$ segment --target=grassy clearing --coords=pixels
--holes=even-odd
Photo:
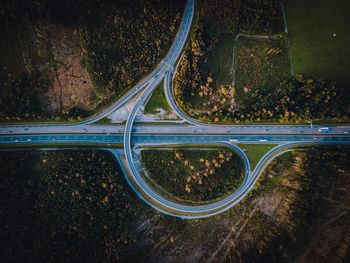
[[[251,170],[254,170],[255,167],[263,156],[270,150],[276,146],[275,144],[238,144],[239,147],[242,148],[248,157],[251,166]]]
[[[141,151],[141,160],[150,179],[166,193],[186,201],[197,202],[203,202],[216,199],[234,191],[240,185],[244,171],[242,159],[229,149],[221,147],[222,148],[197,148],[185,149],[181,148],[169,149],[145,149]]]
[[[164,90],[164,84],[162,81],[155,90],[145,107],[145,114],[155,114],[159,113],[159,110],[157,109],[162,109],[166,111],[166,113],[170,113],[171,111],[171,109],[167,101],[166,96]]]
[[[226,86],[227,85],[232,85],[233,79],[232,71],[233,67],[233,53],[235,41],[235,34],[222,34],[219,38],[218,42],[217,47],[208,54],[208,65],[213,78],[215,82],[215,87],[219,87],[222,85]]]
[[[300,73],[312,78],[326,78],[330,80],[334,80],[345,86],[350,85],[350,76],[349,72],[350,64],[350,51],[349,47],[350,41],[349,27],[350,21],[349,11],[350,7],[350,1],[344,0],[337,0],[333,1],[325,0],[314,1],[294,0],[283,0],[290,38],[290,48],[293,68],[295,73]]]
[[[238,104],[251,103],[249,96],[251,92],[266,86],[276,85],[282,80],[287,79],[291,77],[290,68],[290,64],[288,52],[288,43],[287,38],[283,35],[274,38],[264,39],[241,36],[238,40],[235,76],[236,89],[237,93],[236,96]]]

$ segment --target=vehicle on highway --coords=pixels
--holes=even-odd
[[[321,132],[325,132],[326,133],[330,131],[330,128],[328,127],[321,127],[323,128],[319,128],[318,131]]]

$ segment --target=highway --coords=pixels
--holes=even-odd
[[[205,145],[206,143],[217,142],[228,142],[233,139],[233,143],[250,143],[277,144],[295,142],[306,142],[310,143],[323,142],[333,143],[334,142],[339,142],[350,143],[350,136],[342,136],[344,135],[333,136],[321,135],[323,136],[307,135],[273,135],[269,134],[263,135],[251,135],[243,134],[237,135],[217,134],[213,135],[203,134],[151,134],[137,134],[133,135],[133,143],[147,145],[159,144],[163,145],[170,144],[181,144],[192,143]],[[65,134],[16,134],[0,135],[0,145],[4,146],[28,145],[43,144],[47,145],[68,144],[84,145],[85,144],[117,144],[122,145],[124,142],[124,134],[106,134],[102,133],[96,134],[82,134],[78,133],[74,134],[69,133]]]
[[[133,133],[160,134],[236,134],[295,134],[332,135],[345,135],[350,134],[350,126],[334,126],[330,127],[330,131],[326,133],[318,131],[321,126],[315,125],[311,127],[308,125],[255,125],[221,126],[217,127],[215,126],[199,127],[195,125],[181,124],[171,124],[167,123],[162,125],[156,124],[141,124],[133,125],[132,131]],[[38,125],[0,126],[0,134],[33,134],[72,133],[124,133],[125,128],[124,124],[97,124],[93,125],[66,126],[58,125],[42,126]]]
[[[326,132],[318,130],[323,126],[293,125],[223,125],[202,123],[185,115],[177,105],[172,92],[171,85],[176,67],[189,34],[194,16],[195,4],[194,0],[188,0],[183,15],[176,37],[167,55],[152,73],[148,75],[120,99],[99,114],[80,122],[61,124],[33,124],[5,125],[0,126],[0,146],[4,149],[20,147],[46,147],[69,146],[81,147],[89,145],[99,148],[109,148],[120,163],[129,184],[138,196],[160,212],[177,217],[189,219],[206,217],[222,213],[239,202],[251,191],[263,170],[273,158],[295,147],[309,145],[350,145],[350,126],[340,125],[334,125]],[[218,201],[203,205],[190,205],[168,199],[151,188],[143,179],[142,170],[136,163],[134,159],[134,147],[141,145],[219,145],[231,148],[241,157],[245,165],[246,174],[243,182],[236,192],[232,193]],[[143,114],[144,106],[158,85],[163,79],[165,83],[165,93],[170,105],[180,117],[189,124],[134,124],[137,116]],[[239,147],[239,143],[276,144],[276,146],[263,157],[253,171],[251,171],[249,161],[245,153]],[[125,124],[92,124],[107,116],[130,101],[135,95],[139,95],[135,105],[131,111]],[[124,155],[113,147],[123,146]]]

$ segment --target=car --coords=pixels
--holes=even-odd
[[[322,127],[317,130],[320,132],[325,132],[326,133],[330,131],[330,128],[328,127]]]

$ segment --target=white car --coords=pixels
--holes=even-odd
[[[326,133],[330,131],[330,128],[328,127],[321,127],[323,128],[319,128],[318,131],[321,132],[326,132]]]

